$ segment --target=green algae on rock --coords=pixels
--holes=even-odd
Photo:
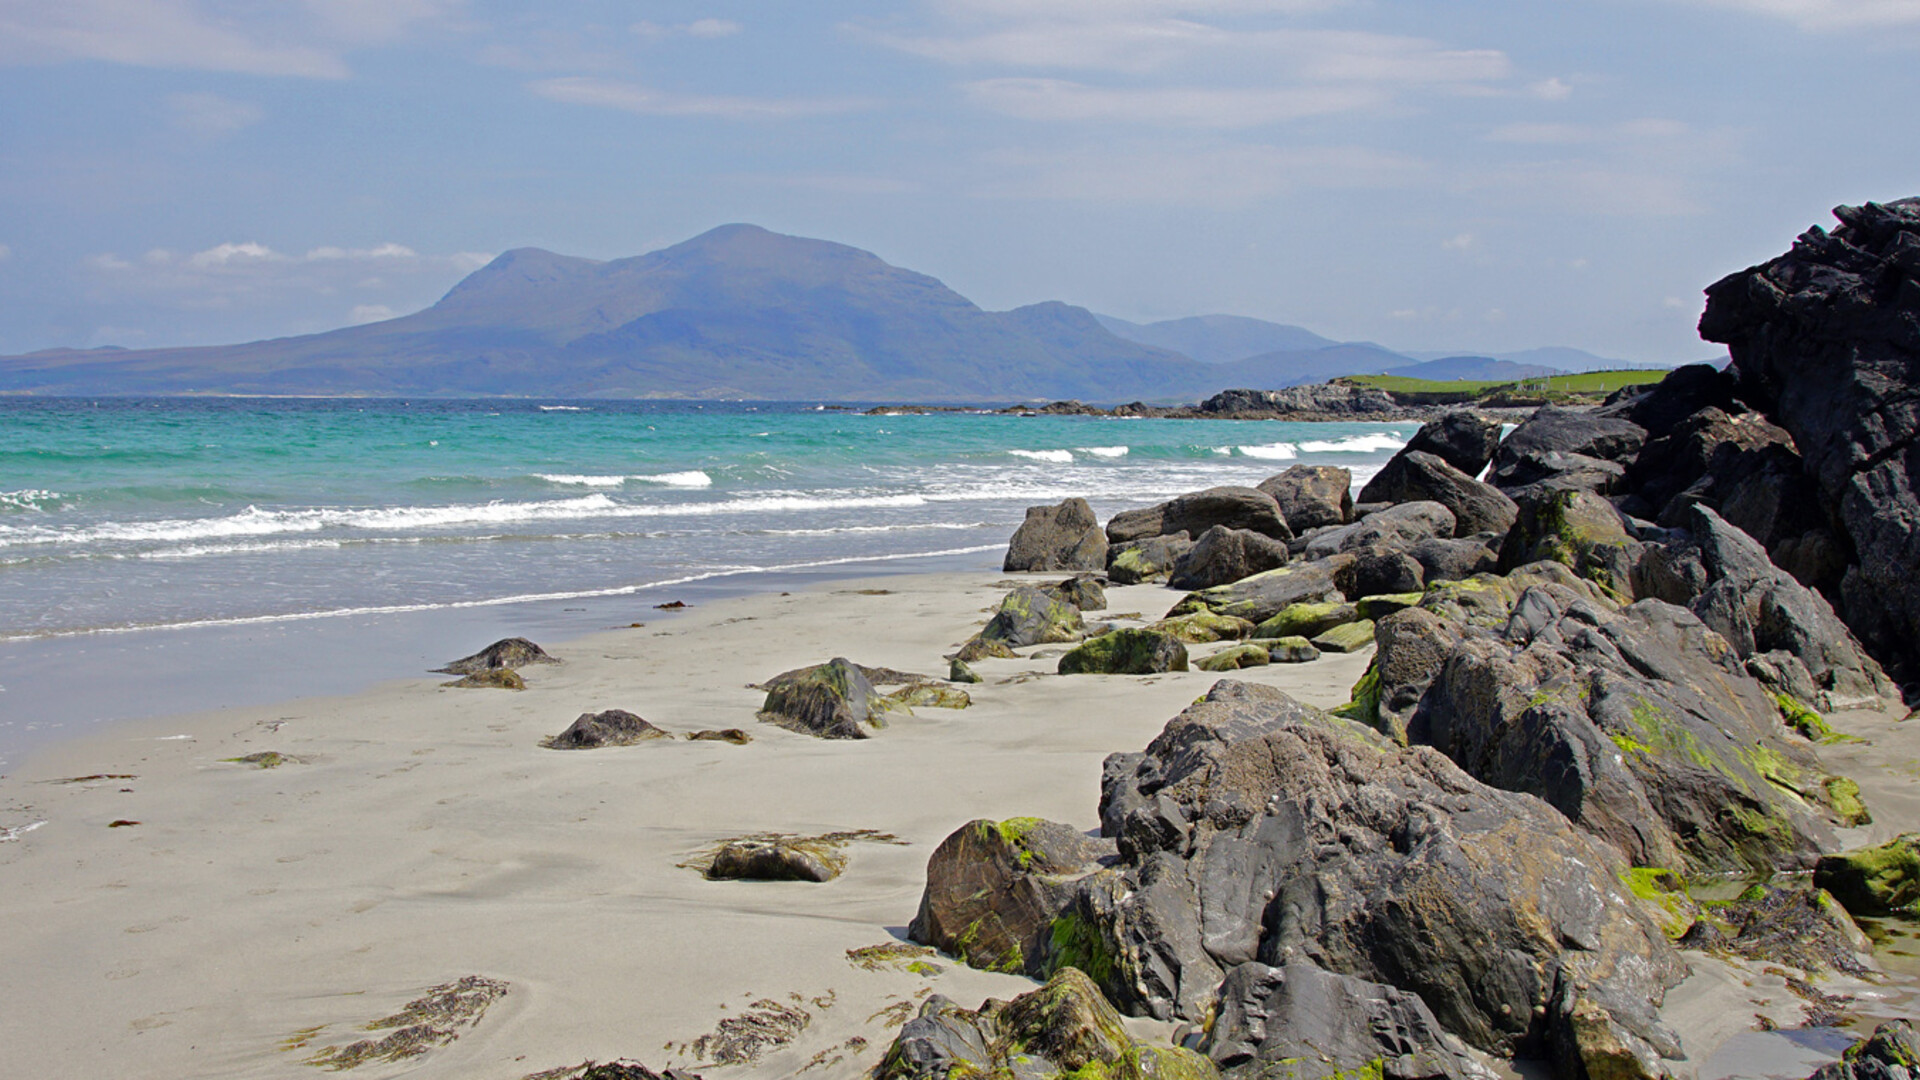
[[[1880,845],[1823,856],[1815,867],[1814,881],[1817,886],[1828,891],[1849,911],[1857,915],[1920,914],[1920,833],[1906,833]]]
[[[1088,640],[1060,658],[1057,669],[1060,674],[1146,674],[1189,670],[1189,659],[1185,645],[1171,635],[1148,629],[1121,629]]]
[[[1265,666],[1271,663],[1270,650],[1263,645],[1247,643],[1229,647],[1203,659],[1193,666],[1200,670],[1215,672],[1233,671],[1248,667]]]
[[[1347,653],[1356,652],[1374,644],[1375,623],[1369,619],[1340,625],[1327,630],[1311,639],[1312,645],[1324,652]]]
[[[1354,604],[1343,601],[1292,604],[1277,614],[1256,626],[1251,636],[1260,639],[1294,637],[1310,638],[1339,625],[1357,620],[1361,616]]]
[[[1210,612],[1197,612],[1192,614],[1158,621],[1148,625],[1146,629],[1169,634],[1188,644],[1198,644],[1229,640],[1241,640],[1253,635],[1254,625],[1247,620],[1231,616],[1216,615]]]
[[[442,686],[456,688],[495,688],[519,691],[527,688],[523,678],[513,669],[503,667],[483,670],[468,674],[459,679],[443,683]]]

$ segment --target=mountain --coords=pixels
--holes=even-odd
[[[1466,354],[1478,358],[1556,369],[1553,373],[1583,372],[1600,370],[1655,369],[1665,368],[1669,365],[1634,362],[1600,356],[1581,349],[1558,346],[1548,346],[1514,352]],[[1421,361],[1429,361],[1458,358],[1464,354],[1458,352],[1406,350],[1405,355]]]
[[[1568,374],[1567,370],[1535,363],[1531,364],[1480,356],[1451,356],[1427,361],[1394,370],[1395,375],[1409,378],[1440,381],[1460,380],[1483,381],[1512,381]],[[1535,352],[1552,352],[1557,350],[1542,349]]]
[[[1215,314],[1162,321],[1143,325],[1104,315],[1095,316],[1102,326],[1120,338],[1173,351],[1206,363],[1223,363],[1277,352],[1302,353],[1326,348],[1339,344],[1303,328],[1246,317]]]

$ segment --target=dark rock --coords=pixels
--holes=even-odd
[[[1104,570],[1107,558],[1107,540],[1089,504],[1083,498],[1070,498],[1055,506],[1028,507],[1025,519],[1011,539],[1003,564],[1004,571]]]
[[[1244,639],[1252,636],[1255,629],[1254,624],[1245,619],[1202,612],[1163,620],[1149,625],[1147,629],[1169,634],[1183,642],[1191,644]]]
[[[1251,530],[1284,542],[1294,535],[1273,497],[1255,488],[1223,486],[1184,495],[1157,506],[1122,512],[1113,516],[1107,524],[1107,537],[1114,544],[1182,532],[1196,537],[1216,525]]]
[[[1914,390],[1920,379],[1920,291],[1914,283],[1914,252],[1920,249],[1920,200],[1836,208],[1841,224],[1831,235],[1812,228],[1783,256],[1728,277],[1710,287],[1699,330],[1705,339],[1728,344],[1740,395],[1789,431],[1846,546],[1856,554],[1840,585],[1840,613],[1866,647],[1902,683],[1920,678],[1920,550],[1920,503],[1912,484],[1920,469],[1920,397]]]
[[[1113,854],[1113,841],[1092,840],[1069,826],[1034,818],[1015,818],[1000,822],[977,820],[964,825],[941,843],[929,860],[926,889],[907,934],[913,941],[933,946],[977,968],[1040,975],[1053,921],[1073,898],[1075,880],[1099,869],[1101,859]]]
[[[1492,473],[1488,480],[1517,502],[1549,492],[1573,490],[1610,494],[1624,487],[1627,470],[1625,465],[1585,455],[1548,451],[1533,451],[1518,455],[1508,466]]]
[[[1295,533],[1326,526],[1347,524],[1352,518],[1351,470],[1334,466],[1294,465],[1283,472],[1262,482],[1257,489],[1274,498],[1284,518]]]
[[[1299,636],[1285,636],[1268,641],[1269,657],[1271,663],[1296,663],[1311,662],[1319,659],[1321,654],[1307,638]]]
[[[1087,640],[1060,658],[1058,669],[1059,674],[1147,674],[1189,670],[1187,650],[1182,642],[1172,635],[1148,629],[1120,629]]]
[[[1407,552],[1422,568],[1423,583],[1466,579],[1480,573],[1491,573],[1496,569],[1498,560],[1495,547],[1504,537],[1477,533],[1474,537],[1455,539],[1426,539],[1415,544]]]
[[[1452,511],[1439,503],[1428,500],[1403,503],[1372,513],[1350,525],[1315,536],[1306,547],[1306,554],[1311,559],[1323,559],[1333,554],[1366,550],[1384,551],[1407,550],[1424,539],[1453,537],[1455,530],[1455,521]]]
[[[629,745],[653,739],[671,738],[670,734],[633,713],[617,708],[595,713],[583,713],[564,731],[546,742],[553,749],[578,749]]]
[[[1630,599],[1635,570],[1645,546],[1630,537],[1622,514],[1605,498],[1587,491],[1565,489],[1538,493],[1521,502],[1519,516],[1505,539],[1498,563],[1504,570],[1542,561],[1558,562],[1617,596]]]
[[[1115,545],[1109,549],[1108,578],[1114,585],[1126,585],[1167,580],[1179,558],[1192,549],[1193,543],[1184,531],[1167,536],[1154,537]]]
[[[1703,906],[1695,923],[1679,938],[1682,947],[1768,964],[1782,964],[1813,974],[1870,975],[1871,942],[1832,896],[1818,888],[1789,884],[1755,883],[1733,900]]]
[[[929,682],[910,686],[887,697],[893,707],[908,709],[920,707],[951,709],[955,710],[969,708],[972,704],[970,695],[965,691],[935,682]]]
[[[1425,567],[1409,552],[1361,552],[1352,568],[1346,594],[1352,600],[1364,596],[1417,591],[1425,587]]]
[[[468,674],[459,679],[443,683],[443,686],[457,688],[495,688],[519,691],[527,688],[522,677],[513,669],[503,667],[483,670]]]
[[[497,669],[515,669],[532,664],[560,663],[539,646],[525,638],[515,637],[500,640],[480,651],[435,670],[441,673],[471,675]]]
[[[1168,613],[1169,618],[1201,612],[1235,616],[1257,623],[1266,621],[1293,604],[1343,600],[1344,596],[1334,577],[1351,566],[1353,559],[1350,555],[1302,563],[1298,562],[1224,585],[1191,593],[1176,604]]]
[[[956,657],[950,661],[949,681],[958,683],[971,684],[976,684],[982,681],[981,677],[963,660]]]
[[[1504,533],[1511,527],[1518,512],[1513,500],[1494,486],[1479,481],[1435,455],[1409,448],[1398,452],[1363,489],[1359,498],[1364,502],[1377,500],[1398,503],[1425,501],[1438,502],[1452,512],[1455,520],[1451,532],[1466,535],[1482,532]]]
[[[858,666],[843,658],[836,658],[826,664],[805,671],[794,678],[771,686],[758,716],[761,721],[804,734],[833,739],[863,739],[869,737],[867,729],[885,727],[886,702]]]
[[[1266,666],[1271,662],[1269,649],[1263,644],[1241,644],[1229,647],[1213,654],[1193,665],[1198,670],[1217,672],[1235,671],[1247,667]]]
[[[867,681],[875,686],[913,684],[928,681],[928,676],[889,668],[855,664],[854,666]],[[811,677],[816,670],[815,666],[785,671],[759,684],[753,684],[751,688],[766,691]]]
[[[1426,610],[1416,608],[1391,614],[1377,621],[1373,632],[1378,652],[1366,678],[1371,679],[1372,709],[1360,718],[1401,742],[1406,742],[1408,722],[1429,686],[1442,670],[1450,654],[1468,630],[1464,626]]]
[[[1502,424],[1498,419],[1463,410],[1455,410],[1425,424],[1406,445],[1402,452],[1423,452],[1439,457],[1455,469],[1471,478],[1477,478],[1488,466],[1499,443]]]
[[[950,660],[966,663],[970,663],[989,658],[1002,659],[1015,659],[1019,656],[1008,645],[1001,641],[988,639],[981,635],[977,635],[963,644]]]
[[[1032,587],[1022,586],[1009,591],[1003,599],[996,613],[981,633],[982,638],[1012,647],[1078,641],[1084,632],[1080,609],[1049,593]]]
[[[1869,1038],[1847,1049],[1839,1061],[1826,1065],[1811,1075],[1810,1080],[1911,1080],[1920,1075],[1920,1042],[1909,1019],[1896,1019],[1879,1024]]]
[[[1441,1025],[1418,995],[1394,987],[1334,973],[1295,960],[1277,968],[1253,961],[1232,968],[1220,989],[1219,1015],[1200,1048],[1228,1077],[1282,1075],[1300,1080],[1347,1080],[1358,1075],[1407,1080],[1476,1080],[1490,1076]]]
[[[1289,557],[1287,545],[1266,535],[1245,529],[1235,529],[1217,525],[1203,533],[1190,551],[1177,562],[1168,582],[1171,588],[1186,590],[1204,589],[1233,582],[1252,575],[1286,565]]]
[[[1103,610],[1108,606],[1101,578],[1092,574],[1080,574],[1064,581],[1045,587],[1045,591],[1084,612]]]
[[[1647,437],[1647,430],[1628,420],[1587,411],[1550,406],[1541,407],[1502,441],[1492,458],[1496,474],[1506,471],[1524,455],[1537,452],[1575,454],[1621,464],[1631,461],[1640,451]],[[1495,480],[1501,487],[1509,486],[1505,481]]]
[[[1280,638],[1296,636],[1311,638],[1331,628],[1360,618],[1357,607],[1351,603],[1339,602],[1293,604],[1255,627],[1252,636],[1258,638]]]
[[[1203,414],[1256,418],[1286,418],[1302,420],[1337,420],[1390,418],[1404,411],[1387,392],[1375,388],[1354,386],[1342,383],[1318,383],[1273,390],[1229,389],[1206,399],[1199,407]]]
[[[835,878],[845,869],[847,858],[837,845],[823,840],[804,838],[782,838],[772,839],[744,838],[726,842],[716,851],[704,875],[711,880],[742,880],[827,882]]]
[[[1701,363],[1677,367],[1657,384],[1629,386],[1615,393],[1597,413],[1627,420],[1640,426],[1655,436],[1668,432],[1687,418],[1709,407],[1729,411],[1745,408],[1735,402],[1735,381],[1730,374],[1710,364]]]
[[[693,741],[719,741],[737,745],[746,745],[752,741],[752,736],[740,728],[728,728],[726,729],[708,729],[686,734],[686,739]]]
[[[1814,885],[1830,893],[1851,913],[1868,916],[1920,913],[1920,833],[1907,833],[1880,845],[1822,856],[1815,867]]]

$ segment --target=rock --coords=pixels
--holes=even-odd
[[[721,741],[736,745],[745,745],[752,742],[752,737],[742,729],[735,728],[709,729],[687,734],[686,739],[694,741]]]
[[[1113,841],[1092,840],[1069,826],[1034,818],[1015,818],[1000,822],[971,821],[945,839],[929,859],[926,885],[918,912],[907,930],[910,940],[935,947],[974,967],[989,970],[1038,974],[1054,920],[1072,898],[1075,880],[1099,869],[1101,860],[1114,852]]]
[[[1220,1014],[1199,1048],[1228,1076],[1283,1076],[1300,1080],[1349,1080],[1355,1076],[1434,1079],[1492,1078],[1439,1023],[1419,996],[1390,986],[1332,973],[1306,962],[1294,961],[1277,968],[1253,961],[1233,968],[1220,989]]]
[[[1423,425],[1400,453],[1419,452],[1437,456],[1453,468],[1471,478],[1476,478],[1486,470],[1499,443],[1502,424],[1499,420],[1464,410],[1455,410]]]
[[[1844,547],[1857,553],[1840,584],[1840,614],[1866,647],[1902,683],[1920,678],[1920,583],[1912,569],[1920,564],[1920,505],[1912,481],[1920,471],[1920,401],[1914,393],[1920,348],[1911,254],[1920,238],[1920,201],[1836,208],[1841,225],[1830,235],[1815,227],[1800,237],[1786,254],[1711,285],[1699,329],[1705,339],[1729,345],[1739,395],[1789,432],[1821,494],[1821,508],[1838,524]]]
[[[1102,610],[1108,606],[1101,578],[1092,574],[1079,574],[1065,581],[1045,587],[1045,591],[1066,603],[1070,604],[1084,612]]]
[[[1580,490],[1559,490],[1537,494],[1520,505],[1520,513],[1500,552],[1500,567],[1506,570],[1545,560],[1562,563],[1582,577],[1617,595],[1630,598],[1642,546],[1630,537],[1620,512],[1602,496]]]
[[[1216,525],[1206,531],[1188,552],[1176,562],[1168,583],[1172,588],[1186,590],[1204,589],[1231,583],[1261,572],[1287,565],[1289,556],[1287,544],[1257,532]]]
[[[1191,593],[1169,610],[1168,617],[1204,612],[1243,618],[1256,623],[1264,622],[1293,604],[1339,601],[1345,598],[1335,582],[1335,574],[1351,566],[1352,556],[1326,558],[1311,562],[1296,562],[1284,567],[1248,577],[1236,582]]]
[[[1465,627],[1426,610],[1415,608],[1386,615],[1375,621],[1374,638],[1377,649],[1374,661],[1363,681],[1363,694],[1370,695],[1356,718],[1404,743],[1407,739],[1407,724],[1422,696],[1441,671],[1453,649],[1467,632]]]
[[[804,838],[758,839],[744,838],[728,842],[719,848],[704,874],[709,880],[741,880],[826,882],[836,878],[845,868],[847,857],[832,843]]]
[[[459,679],[440,684],[446,687],[461,688],[495,688],[511,690],[525,690],[526,685],[522,677],[512,668],[496,668],[474,672]]]
[[[758,715],[759,720],[797,732],[832,739],[863,739],[869,737],[867,728],[884,728],[887,703],[856,664],[837,657],[828,663],[805,671],[794,678],[773,684]]]
[[[1870,1037],[1846,1049],[1840,1061],[1828,1064],[1812,1074],[1809,1080],[1911,1080],[1920,1074],[1920,1042],[1909,1019],[1896,1019],[1879,1024]]]
[[[1389,418],[1400,415],[1403,410],[1388,392],[1374,388],[1330,382],[1295,386],[1277,390],[1230,389],[1220,392],[1199,404],[1202,413],[1251,418],[1283,418],[1299,420],[1340,420]]]
[[[1283,517],[1295,533],[1326,526],[1343,525],[1352,520],[1351,472],[1347,469],[1333,466],[1296,465],[1262,482],[1257,488],[1275,499]]]
[[[560,663],[536,644],[525,638],[514,637],[501,640],[470,656],[451,662],[444,667],[435,670],[441,673],[471,675],[498,669],[515,669],[532,664]]]
[[[1630,421],[1591,412],[1548,405],[1540,408],[1500,443],[1493,457],[1494,483],[1503,488],[1511,485],[1499,476],[1513,467],[1523,455],[1530,453],[1559,453],[1580,455],[1620,464],[1630,461],[1640,452],[1647,438],[1647,430]]]
[[[1455,530],[1455,520],[1452,512],[1438,502],[1417,501],[1404,503],[1370,514],[1351,525],[1317,535],[1308,544],[1305,552],[1308,558],[1318,560],[1342,552],[1407,550],[1423,540],[1452,537]]]
[[[1121,629],[1089,639],[1060,658],[1058,669],[1059,674],[1146,674],[1189,670],[1187,649],[1174,635],[1147,629]]]
[[[1112,546],[1109,550],[1108,575],[1112,584],[1125,585],[1167,580],[1179,558],[1191,550],[1192,542],[1185,531],[1166,536],[1153,537]]]
[[[1078,641],[1084,632],[1080,609],[1042,590],[1022,585],[1009,591],[1003,599],[996,613],[981,633],[982,638],[1012,647]]]
[[[1184,495],[1158,506],[1122,512],[1113,516],[1106,527],[1109,540],[1113,544],[1182,532],[1195,537],[1216,525],[1250,530],[1284,542],[1292,538],[1293,534],[1272,496],[1253,488],[1222,486]]]
[[[1415,544],[1406,553],[1422,566],[1422,583],[1466,579],[1480,573],[1492,573],[1498,566],[1495,548],[1505,537],[1486,534],[1477,534],[1471,537],[1455,539],[1426,539]]]
[[[1374,643],[1374,622],[1363,619],[1331,628],[1312,638],[1311,644],[1322,652],[1349,653],[1359,651]]]
[[[583,713],[564,731],[548,740],[546,745],[555,749],[579,749],[630,745],[653,739],[671,738],[670,734],[633,713],[618,708],[595,713]]]
[[[1418,606],[1424,599],[1424,592],[1412,592],[1383,594],[1364,596],[1357,601],[1355,606],[1360,619],[1376,621],[1394,613]]]
[[[1449,535],[1455,532],[1466,535],[1482,532],[1504,533],[1511,527],[1518,512],[1515,502],[1496,487],[1479,481],[1438,456],[1409,448],[1400,451],[1372,478],[1360,494],[1360,501],[1387,501],[1397,503],[1424,501],[1438,502],[1453,513],[1454,523]]]
[[[1239,640],[1254,636],[1255,625],[1248,620],[1230,616],[1216,615],[1206,611],[1162,620],[1149,625],[1147,629],[1171,635],[1182,642],[1192,644],[1229,640]]]
[[[1531,451],[1517,456],[1507,466],[1490,474],[1489,481],[1517,502],[1553,492],[1578,490],[1603,494],[1613,493],[1624,486],[1627,469],[1622,464],[1585,455],[1550,451]]]
[[[969,666],[967,662],[956,657],[950,661],[949,681],[957,683],[970,684],[976,684],[983,681],[979,675]]]
[[[876,1080],[962,1080],[966,1077],[1002,1077],[1023,1080],[1087,1080],[1110,1077],[1120,1080],[1217,1080],[1218,1074],[1206,1058],[1184,1048],[1152,1045],[1134,1039],[1111,1004],[1087,975],[1072,967],[1061,969],[1044,985],[1009,1002],[987,1001],[978,1012],[962,1009],[941,994],[929,997],[916,1018],[905,1023],[874,1075]]]
[[[1002,569],[1009,572],[1076,570],[1097,571],[1106,569],[1108,542],[1089,504],[1083,498],[1070,498],[1055,506],[1036,506],[1027,509],[1025,519],[1011,538]]]
[[[1018,654],[1002,641],[988,639],[981,635],[977,635],[963,644],[950,660],[962,663],[970,663],[989,658],[1000,659],[1018,659]]]
[[[1255,638],[1313,637],[1334,627],[1360,619],[1357,607],[1350,603],[1338,602],[1292,604],[1256,627],[1251,635]]]
[[[1840,973],[1857,976],[1871,976],[1872,943],[1837,901],[1827,891],[1798,884],[1755,883],[1733,900],[1704,905],[1695,921],[1680,938],[1681,947],[1772,965],[1786,965],[1814,975]]]
[[[1347,595],[1352,598],[1370,595],[1416,591],[1424,588],[1425,568],[1410,553],[1401,551],[1385,552],[1369,552],[1360,553],[1350,572],[1350,580],[1342,582]]]
[[[928,707],[948,709],[965,709],[971,706],[970,695],[965,691],[934,683],[924,683],[909,687],[888,697],[899,707]]]
[[[928,676],[889,668],[855,664],[855,668],[874,686],[912,684],[928,681]],[[753,684],[751,688],[766,691],[812,676],[816,669],[812,666],[783,672],[759,684]]]
[[[1730,411],[1746,407],[1735,402],[1735,381],[1730,374],[1710,364],[1701,363],[1677,367],[1658,383],[1627,386],[1615,392],[1597,414],[1625,419],[1640,426],[1656,437],[1670,431],[1689,417],[1709,407]]]
[[[1320,653],[1307,638],[1298,636],[1285,636],[1267,642],[1270,662],[1275,663],[1294,663],[1311,662],[1320,658]]]
[[[1880,845],[1821,857],[1815,867],[1814,885],[1830,893],[1849,911],[1857,915],[1920,914],[1920,833],[1907,833]]]
[[[1479,1049],[1505,1056],[1565,1048],[1594,1075],[1657,1077],[1681,1048],[1655,1014],[1664,993],[1686,970],[1658,928],[1630,900],[1615,875],[1625,866],[1609,847],[1579,832],[1539,800],[1483,786],[1429,748],[1402,748],[1369,730],[1302,706],[1276,690],[1223,681],[1168,725],[1143,753],[1110,757],[1102,784],[1102,832],[1119,837],[1122,864],[1081,880],[1071,915],[1104,949],[1088,950],[1111,959],[1102,986],[1121,1007],[1165,1018],[1229,1014],[1220,975],[1252,962],[1278,967],[1303,958],[1331,972],[1417,994],[1442,1027]],[[1216,1024],[1218,1046],[1235,1033]]]
[[[1193,665],[1200,670],[1215,672],[1234,671],[1245,667],[1266,666],[1271,662],[1268,648],[1259,644],[1239,644],[1217,652]]]

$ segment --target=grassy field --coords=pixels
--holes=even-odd
[[[1516,381],[1424,380],[1386,374],[1343,377],[1334,381],[1384,390],[1406,403],[1452,403],[1472,401],[1505,401],[1515,403],[1600,398],[1625,386],[1658,383],[1670,372],[1663,369],[1635,369],[1631,370],[1598,371]]]

